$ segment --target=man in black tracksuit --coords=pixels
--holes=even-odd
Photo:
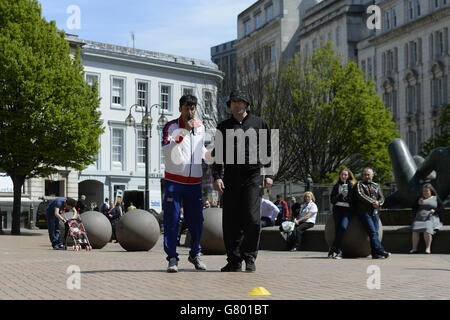
[[[259,243],[261,227],[261,216],[260,209],[263,185],[262,166],[270,167],[271,148],[270,143],[270,131],[265,121],[261,118],[250,114],[247,110],[249,103],[244,92],[237,90],[231,93],[227,104],[233,114],[231,118],[223,121],[218,125],[217,129],[223,136],[223,163],[216,158],[213,167],[214,186],[217,191],[222,193],[223,215],[223,232],[228,264],[220,270],[224,272],[232,272],[241,271],[243,259],[246,263],[246,271],[252,272],[256,270],[255,264]],[[265,176],[265,188],[270,188],[273,182],[271,176]],[[260,148],[268,153],[262,156],[270,160],[261,162]],[[227,141],[227,134],[241,135],[241,140],[235,137]],[[267,134],[260,142],[260,129],[266,130]],[[219,147],[216,142],[216,148],[212,155],[217,157]],[[258,139],[243,137],[247,134],[252,135]]]

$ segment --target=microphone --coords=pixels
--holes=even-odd
[[[193,119],[193,116],[190,114],[189,113],[188,120],[189,121]],[[192,128],[191,131],[193,135],[195,135],[194,128]]]

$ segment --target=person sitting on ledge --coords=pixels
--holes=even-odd
[[[290,235],[287,240],[287,249],[291,251],[299,251],[301,248],[301,242],[303,233],[308,229],[312,228],[315,223],[318,211],[318,207],[315,203],[315,198],[313,193],[309,191],[304,193],[302,199],[302,203],[299,212],[299,216],[295,218],[294,222],[295,224],[295,229]]]
[[[422,187],[422,192],[423,196],[419,198],[416,204],[413,208],[416,212],[415,219],[411,226],[412,232],[412,249],[409,253],[418,253],[418,246],[420,233],[423,232],[426,248],[424,253],[431,254],[431,249],[432,235],[435,234],[435,230],[439,230],[442,226],[439,216],[440,213],[443,209],[443,205],[437,194],[437,192],[429,182]]]
[[[335,239],[329,251],[328,256],[329,258],[342,259],[343,255],[342,248],[342,239],[349,224],[352,212],[352,192],[356,184],[356,180],[352,172],[346,168],[340,169],[339,175],[333,187],[330,197],[330,201],[333,206],[332,210],[335,228]]]
[[[385,201],[380,186],[372,181],[374,174],[373,169],[369,168],[365,168],[362,173],[363,181],[358,181],[355,187],[355,191],[353,193],[353,201],[355,208],[355,212],[362,223],[370,239],[371,254],[373,259],[383,259],[388,258],[391,254],[384,249],[378,236],[379,222],[378,211]]]

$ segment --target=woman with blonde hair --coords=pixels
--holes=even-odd
[[[313,193],[309,191],[304,193],[302,199],[302,203],[299,212],[298,217],[296,217],[294,221],[295,225],[295,229],[288,240],[287,249],[291,251],[299,251],[301,247],[301,241],[303,233],[308,229],[312,228],[315,223],[318,211],[318,207],[315,203],[315,198]]]
[[[329,251],[328,256],[329,258],[342,259],[343,255],[342,248],[342,239],[344,234],[348,227],[352,212],[352,207],[351,196],[353,189],[357,182],[351,170],[347,168],[344,168],[340,170],[338,178],[335,181],[330,197],[330,201],[333,206],[332,210],[335,228],[335,239]]]

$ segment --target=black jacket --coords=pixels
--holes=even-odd
[[[345,207],[337,206],[335,205],[339,202],[348,203],[349,207],[348,206],[348,210],[353,210],[353,193],[355,188],[351,183],[347,182],[348,188],[348,193],[346,197],[344,199],[344,196],[340,193],[339,192],[339,185],[342,185],[342,183],[338,181],[333,187],[330,197],[330,201],[333,206],[333,212],[335,212],[335,210],[339,210],[341,208],[347,208]]]
[[[260,149],[267,152],[267,157],[271,159],[271,151],[270,130],[265,121],[261,118],[248,113],[241,123],[232,116],[218,124],[217,130],[221,132],[223,139],[222,150],[222,163],[215,162],[213,165],[213,174],[214,180],[221,179],[229,173],[235,177],[245,178],[246,173],[253,172],[263,167],[270,167],[271,164],[270,159],[267,163],[260,158]],[[239,139],[235,137],[232,146],[226,145],[232,141],[227,139],[227,130],[234,130],[232,131],[235,135],[239,129],[242,129],[244,134],[249,134],[248,130],[254,129],[256,133],[256,140],[250,141],[249,137],[245,137],[245,151],[243,155],[237,152],[238,141]],[[267,133],[267,148],[262,148],[262,144],[260,140],[260,129],[265,129]],[[233,164],[230,164],[227,160],[227,150],[234,150],[234,155],[229,155],[233,160]],[[214,149],[212,154],[215,158],[218,154],[217,148],[221,147],[219,146],[216,139],[216,149]],[[243,156],[244,164],[238,164],[238,157],[240,157]],[[249,161],[256,159],[256,161]],[[268,177],[272,178],[269,174]]]
[[[382,192],[381,188],[378,184],[373,182],[359,181],[354,188],[352,200],[354,204],[354,210],[356,214],[361,214],[365,212],[373,212],[374,209],[373,204],[375,201],[379,201],[380,208],[383,204],[385,199]]]

